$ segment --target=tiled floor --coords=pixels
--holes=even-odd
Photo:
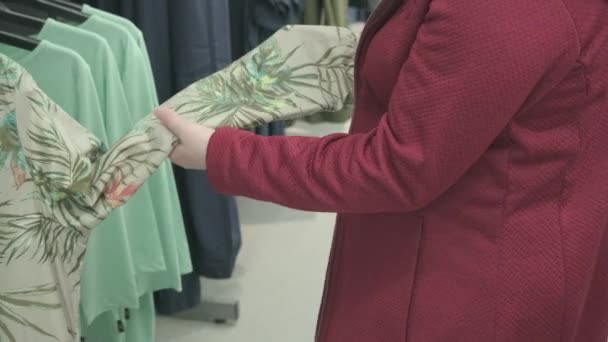
[[[239,199],[239,209],[242,222],[243,246],[234,278],[226,281],[202,280],[203,295],[206,299],[223,301],[240,300],[241,317],[236,324],[225,326],[160,317],[157,322],[157,342],[313,342],[317,314],[322,292],[323,282],[331,240],[334,215],[301,212],[247,199]],[[288,131],[290,135],[321,135],[344,130],[345,125],[310,125],[299,123]]]

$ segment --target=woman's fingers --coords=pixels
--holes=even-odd
[[[214,130],[202,125],[197,124],[187,121],[170,108],[160,108],[156,109],[155,114],[164,126],[178,138],[180,143],[176,145],[170,155],[172,162],[186,169],[205,169],[207,149],[211,135],[214,133]]]
[[[183,138],[187,133],[188,128],[191,124],[187,121],[178,115],[174,110],[164,107],[159,107],[155,112],[155,114],[166,128],[179,138]]]

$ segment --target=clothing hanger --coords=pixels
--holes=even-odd
[[[40,41],[36,39],[22,36],[12,33],[0,30],[0,42],[9,45],[17,47],[26,50],[31,51],[35,49],[39,45]]]
[[[82,5],[78,4],[63,0],[51,0],[51,2],[52,2],[63,7],[67,8],[81,12],[82,10]]]
[[[45,21],[35,17],[13,11],[2,2],[0,2],[0,30],[14,35],[27,37],[39,33],[45,23]]]
[[[3,3],[13,10],[30,14],[44,19],[51,17],[55,19],[59,19],[70,22],[81,23],[85,21],[89,18],[89,15],[74,9],[68,8],[49,0],[5,0]]]

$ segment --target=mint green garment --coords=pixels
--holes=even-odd
[[[88,342],[126,342],[124,332],[119,331],[119,324],[124,326],[125,322],[123,315],[120,314],[125,309],[112,309],[114,310],[107,311],[96,317],[95,320],[85,327],[81,321],[81,340]],[[80,308],[80,315],[84,314],[82,306]],[[133,342],[137,342],[140,340],[135,340]],[[149,325],[154,323],[148,323]]]
[[[158,105],[158,101],[155,97],[155,93],[152,93],[152,89],[148,83],[152,80],[145,62],[145,58],[135,39],[120,25],[97,14],[93,14],[84,22],[78,26],[87,31],[95,33],[105,38],[109,45],[115,58],[123,83],[125,89],[132,88],[132,94],[136,96],[137,100],[133,101],[127,96],[131,112],[137,115],[145,115],[140,113],[148,109],[150,105]]]
[[[176,188],[170,162],[166,161],[161,166],[156,173],[149,178],[148,183],[154,195],[154,206],[157,221],[161,229],[161,233],[167,267],[167,274],[149,274],[149,281],[160,288],[171,288],[181,291],[181,275],[192,271],[188,245]],[[152,82],[152,77],[145,66],[144,55],[126,29],[117,24],[93,13],[80,27],[103,36],[108,42],[121,72],[122,80],[133,121],[138,121],[159,105],[156,94],[151,92],[152,87],[144,84]]]
[[[87,257],[81,280],[81,297],[83,329],[102,313],[108,310],[125,307],[128,303],[121,302],[125,291],[135,291],[133,296],[138,297],[147,292],[155,290],[148,288],[142,279],[142,274],[148,272],[164,272],[166,268],[159,232],[154,215],[144,215],[140,213],[153,212],[150,190],[145,184],[123,208],[127,226],[116,226],[96,232],[89,242]],[[98,35],[48,18],[38,37],[74,50],[88,63],[93,76],[101,106],[108,138],[112,144],[126,133],[133,123],[128,114],[128,107],[117,67],[107,42]],[[138,288],[134,290],[128,287],[129,283],[115,276],[115,270],[122,264],[113,253],[108,254],[108,250],[114,251],[121,246],[116,246],[115,241],[127,232],[130,251],[124,252],[131,255],[135,269],[135,276],[137,280]],[[121,283],[126,287],[121,289]]]
[[[140,298],[140,303],[139,308],[130,311],[128,320],[123,314],[126,324],[126,342],[144,342],[155,341],[156,330],[155,321],[155,315],[154,298],[152,292],[141,297]]]
[[[43,91],[66,111],[73,114],[76,120],[108,145],[109,141],[98,98],[97,92],[89,66],[80,55],[71,50],[43,40],[35,50],[31,52],[19,49],[8,45],[0,44],[0,52],[10,57],[19,63],[30,73]],[[139,306],[133,260],[126,230],[125,207],[112,212],[93,232],[87,249],[81,281],[89,279],[82,283],[81,294],[87,295],[96,291],[116,294],[114,300],[126,306]],[[91,255],[102,255],[115,262],[92,272],[87,271]]]
[[[120,72],[132,119],[137,120],[153,110],[158,104],[149,60],[146,51],[137,42],[137,38],[130,36],[127,29],[116,23],[93,13],[90,18],[79,27],[106,38]],[[147,284],[153,289],[173,288],[181,291],[181,274],[189,273],[192,268],[177,193],[170,164],[166,161],[147,182],[155,196],[155,211],[163,240],[163,249],[168,271],[161,273],[147,274]],[[123,319],[121,310],[115,310],[103,314],[86,330],[85,335],[88,341],[121,342],[129,335],[126,341],[133,342],[140,341],[145,342],[153,340],[155,316],[152,294],[148,293],[140,298],[140,307],[129,309],[132,314],[130,320]],[[121,333],[115,327],[120,320],[126,327],[126,333]],[[132,114],[140,111],[139,115]]]
[[[155,312],[153,294],[147,293],[139,298],[139,307],[119,310],[112,310],[101,315],[88,327],[86,332],[83,331],[82,336],[86,342],[151,342],[155,341],[156,328],[155,323]],[[122,326],[123,330],[119,330]]]
[[[120,16],[95,8],[84,3],[82,10],[83,12],[91,15],[96,14],[119,25],[128,31],[128,32],[135,41],[143,55],[147,72],[151,76],[151,81],[145,83],[149,83],[151,93],[157,94],[156,86],[153,77],[153,72],[144,36],[141,30],[133,23],[129,20]]]

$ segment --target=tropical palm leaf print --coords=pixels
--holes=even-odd
[[[27,312],[33,308],[37,310],[61,310],[62,304],[55,302],[50,302],[44,298],[50,296],[56,297],[57,289],[56,285],[43,285],[30,288],[7,291],[0,291],[0,340],[4,341],[4,337],[10,342],[21,342],[16,340],[15,335],[11,330],[8,323],[25,327],[35,331],[41,335],[59,341],[58,338],[43,328],[41,323],[36,323],[27,317]]]
[[[85,236],[80,230],[70,226],[66,226],[53,218],[47,217],[40,213],[35,213],[23,215],[17,215],[0,213],[0,224],[4,227],[0,232],[0,263],[8,264],[17,259],[25,257],[32,259],[36,259],[38,263],[55,262],[58,257],[64,263],[72,259],[77,248],[78,244],[83,244],[85,240]]]
[[[79,154],[64,136],[63,132],[59,131],[53,121],[53,117],[49,113],[57,112],[56,105],[38,89],[29,98],[32,104],[32,110],[35,117],[27,134],[29,138],[34,144],[29,145],[33,147],[26,148],[28,160],[31,165],[34,182],[43,189],[43,194],[54,203],[66,198],[82,197],[90,188],[91,180],[91,160]],[[96,142],[95,147],[101,144]]]
[[[317,60],[307,60],[303,63],[294,62],[293,58],[308,48],[303,43],[284,52],[277,37],[272,37],[261,45],[248,56],[234,63],[224,70],[198,82],[182,92],[169,101],[169,105],[179,113],[197,122],[215,126],[223,126],[248,128],[276,120],[287,119],[286,112],[293,112],[297,116],[304,116],[317,111],[331,111],[343,105],[353,89],[353,53],[357,40],[352,36],[348,36],[340,43],[328,49]],[[286,27],[282,31],[289,31],[293,27]],[[337,29],[338,34],[343,34],[341,30]]]

